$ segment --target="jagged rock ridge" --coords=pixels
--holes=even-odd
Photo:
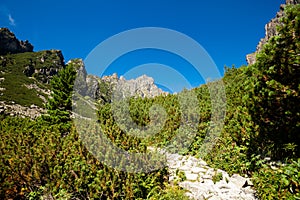
[[[5,28],[0,28],[0,55],[4,55],[9,53],[13,54],[18,53],[28,52],[32,52],[34,47],[32,47],[34,46],[27,41],[28,40],[23,41],[19,41],[14,34],[9,29]]]
[[[284,9],[286,5],[295,5],[300,3],[300,0],[286,0],[286,3],[281,5],[280,4],[280,9],[277,13],[275,17],[276,18],[271,19],[271,21],[265,25],[265,37],[260,40],[256,48],[256,51],[253,53],[246,55],[246,59],[248,64],[250,65],[255,63],[257,53],[261,51],[265,43],[266,44],[270,38],[277,35],[277,26],[280,25],[280,20],[284,15]]]
[[[132,96],[149,97],[154,97],[160,95],[165,95],[169,93],[163,91],[155,85],[153,78],[145,75],[140,76],[135,79],[127,80],[122,76],[118,77],[118,76],[115,72],[113,75],[100,77],[93,75],[88,75],[85,68],[82,59],[75,59],[68,62],[68,64],[73,64],[77,70],[77,77],[75,85],[76,91],[83,96],[88,96],[92,98],[97,100],[110,101],[111,96],[117,92],[124,97]]]
[[[117,85],[120,91],[127,91],[129,96],[133,96],[136,95],[142,97],[153,97],[158,96],[163,94],[164,95],[169,93],[163,91],[154,84],[154,79],[151,77],[146,76],[148,75],[143,75],[139,77],[135,78],[137,79],[126,80],[122,75],[120,78]],[[122,95],[125,96],[125,95],[126,94]]]

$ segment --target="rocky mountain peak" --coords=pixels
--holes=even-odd
[[[281,5],[280,6],[280,10],[279,10],[274,18],[270,20],[270,22],[265,25],[265,37],[260,40],[256,48],[256,51],[253,53],[246,55],[246,59],[248,64],[250,65],[255,63],[257,53],[261,51],[263,47],[267,42],[270,38],[278,34],[277,31],[277,27],[280,23],[280,19],[284,16],[284,9],[286,5],[295,5],[300,3],[300,0],[286,0],[286,3]]]
[[[101,78],[95,75],[88,75],[85,68],[84,62],[80,59],[73,59],[66,64],[71,64],[76,69],[77,73],[77,77],[75,83],[75,88],[76,92],[77,92],[83,96],[88,96],[94,99],[101,99],[105,101],[110,101],[107,99],[110,99],[112,94],[117,91],[122,93],[122,96],[126,97],[131,96],[150,97],[154,97],[160,95],[165,95],[169,93],[163,91],[155,85],[153,77],[148,77],[147,75],[143,75],[135,79],[127,80],[122,76],[118,77],[117,73],[101,77]]]
[[[155,85],[154,80],[153,78],[148,76],[144,74],[144,75],[141,76],[136,78],[137,79],[126,80],[122,75],[118,81],[117,86],[118,90],[121,90],[123,93],[127,92],[127,95],[131,96],[135,96],[136,95],[142,97],[153,97],[161,95],[165,95],[169,93],[163,91]],[[122,95],[125,96],[125,94]]]
[[[0,28],[0,55],[5,55],[9,53],[11,54],[27,52],[32,52],[34,47],[32,47],[34,46],[27,41],[28,40],[22,41],[18,40],[14,34],[7,28]]]

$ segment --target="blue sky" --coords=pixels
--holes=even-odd
[[[144,27],[161,27],[177,31],[186,35],[199,43],[207,52],[215,63],[222,76],[224,67],[234,65],[238,67],[246,63],[245,58],[246,54],[254,51],[258,42],[264,35],[264,25],[275,16],[284,0],[254,0],[250,1],[236,0],[217,0],[213,1],[191,0],[121,0],[93,1],[87,0],[83,1],[33,0],[29,1],[9,0],[0,0],[0,27],[7,27],[13,31],[20,40],[28,39],[34,46],[35,51],[47,49],[58,49],[62,50],[66,61],[72,58],[81,58],[86,59],[90,52],[101,42],[114,35],[127,30]],[[166,70],[159,69],[167,66],[178,71],[178,74],[184,76],[193,88],[202,83],[204,78],[195,74],[190,63],[174,54],[160,50],[146,49],[132,52],[121,56],[106,69],[104,74],[116,72],[120,75],[125,74],[127,78],[131,78],[151,68],[150,63],[157,63],[156,67],[152,68],[154,79],[161,83],[173,91],[178,91],[184,87],[188,87],[185,83],[181,83]],[[97,63],[93,66],[87,66],[88,72],[97,74]],[[132,69],[138,66],[143,66],[136,70]]]

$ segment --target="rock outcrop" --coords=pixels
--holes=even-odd
[[[177,184],[186,190],[186,195],[192,199],[199,200],[211,199],[218,200],[238,200],[242,199],[247,200],[255,200],[257,199],[253,185],[251,179],[235,174],[230,176],[227,172],[222,170],[209,167],[207,163],[201,159],[196,158],[192,156],[184,156],[177,154],[165,152],[164,150],[157,150],[166,156],[167,163],[170,175],[169,180],[171,184]]]
[[[74,84],[75,84],[74,88],[76,88],[76,92],[77,92],[83,96],[87,95],[86,94],[87,88],[87,74],[84,63],[83,63],[82,59],[73,59],[69,61],[68,60],[67,65],[72,65],[75,70],[76,70],[77,76],[77,77]]]
[[[65,67],[64,58],[60,50],[48,50],[36,52],[33,52],[33,46],[27,41],[23,42],[18,40],[13,33],[6,28],[0,28],[0,113],[6,115],[26,117],[35,118],[45,111],[43,108],[43,104],[45,104],[50,93],[48,89],[50,81],[59,71]]]
[[[121,95],[124,97],[134,96],[147,97],[154,97],[160,95],[165,95],[169,93],[163,91],[155,85],[153,78],[149,77],[145,75],[138,77],[135,79],[127,80],[122,76],[119,77],[115,72],[113,75],[100,77],[93,75],[88,75],[83,62],[82,59],[73,59],[66,64],[70,64],[74,66],[77,72],[77,76],[74,88],[76,92],[83,96],[88,96],[96,100],[102,100],[105,102],[109,102],[111,98],[114,93],[122,93]]]
[[[3,115],[16,116],[24,118],[27,117],[33,119],[37,117],[41,116],[41,114],[46,113],[46,110],[37,106],[33,104],[28,107],[29,106],[24,106],[17,104],[14,102],[10,102],[10,104],[5,103],[7,102],[1,101],[0,102],[0,114]]]
[[[82,59],[73,59],[69,61],[68,61],[67,65],[71,65],[75,68],[77,75],[74,85],[74,91],[78,93],[83,96],[87,96],[93,99],[102,99],[100,98],[104,95],[102,90],[100,93],[101,86],[103,81],[97,76],[92,75],[88,75],[83,61]]]
[[[253,53],[246,55],[246,59],[248,64],[250,65],[255,63],[257,53],[261,51],[265,43],[266,44],[270,38],[278,34],[277,31],[277,26],[280,25],[280,20],[284,15],[284,9],[286,5],[295,5],[300,3],[300,0],[286,0],[286,4],[284,4],[280,5],[280,9],[277,13],[275,17],[276,18],[271,19],[271,21],[265,25],[265,37],[260,40],[256,48],[256,51]]]
[[[34,46],[27,41],[28,40],[23,41],[19,41],[14,34],[9,29],[5,28],[0,28],[0,55],[4,55],[9,53],[11,54],[27,52],[32,52],[34,47],[32,47]]]
[[[66,67],[63,55],[60,50],[48,50],[33,52],[33,46],[27,41],[19,41],[13,33],[8,28],[0,28],[0,103],[0,113],[7,115],[20,116],[25,116],[34,118],[44,111],[42,107],[50,93],[44,88],[49,88],[49,84],[51,80],[62,69]],[[111,101],[114,92],[118,90],[131,96],[152,97],[165,93],[155,85],[153,79],[144,75],[132,80],[127,80],[123,77],[118,78],[117,73],[110,76],[105,76],[101,78],[93,75],[88,75],[82,59],[72,59],[66,64],[73,66],[77,73],[77,78],[74,87],[75,91],[88,99],[91,98],[103,103]],[[31,99],[36,104],[30,107]],[[17,82],[12,76],[20,77]],[[26,99],[26,101],[21,101],[21,99]]]
[[[36,52],[34,56],[33,54],[34,59],[35,60],[31,59],[29,64],[25,67],[24,73],[28,75],[28,76],[32,76],[36,78],[38,80],[43,83],[49,84],[51,79],[55,75],[62,69],[65,67],[64,58],[62,52],[59,50],[47,50],[45,51]],[[33,72],[32,74],[27,71]]]
[[[143,76],[137,77],[136,79],[126,80],[122,75],[120,78],[117,83],[115,87],[117,91],[121,91],[123,97],[128,96],[151,97],[150,98],[161,95],[165,95],[169,93],[163,91],[154,84],[154,79],[145,75],[141,75]]]

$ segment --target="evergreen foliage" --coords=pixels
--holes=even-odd
[[[167,173],[166,168],[147,173],[139,173],[135,174],[118,171],[101,163],[90,153],[86,149],[79,139],[78,134],[72,126],[69,133],[64,137],[60,137],[60,126],[55,125],[49,126],[41,121],[38,122],[27,119],[5,117],[0,121],[0,144],[1,148],[0,167],[1,171],[0,178],[1,185],[0,192],[0,199],[102,199],[143,199],[150,198],[158,193],[164,193],[163,189],[167,183]]]
[[[282,25],[278,27],[278,35],[270,39],[261,52],[257,56],[257,61],[254,65],[250,67],[252,77],[255,77],[254,84],[254,88],[249,97],[250,104],[249,105],[253,122],[259,127],[259,134],[252,138],[252,146],[261,153],[274,159],[282,159],[286,157],[300,157],[300,97],[299,95],[300,85],[300,5],[299,4],[293,7],[288,6],[285,10],[286,15],[282,20]]]
[[[76,72],[73,66],[70,64],[63,69],[59,72],[57,76],[54,76],[50,83],[52,92],[47,104],[46,103],[47,115],[43,116],[43,119],[51,124],[59,124],[62,129],[66,131],[70,128],[71,124],[71,118],[70,118],[72,107],[72,101],[73,87],[76,76]]]

